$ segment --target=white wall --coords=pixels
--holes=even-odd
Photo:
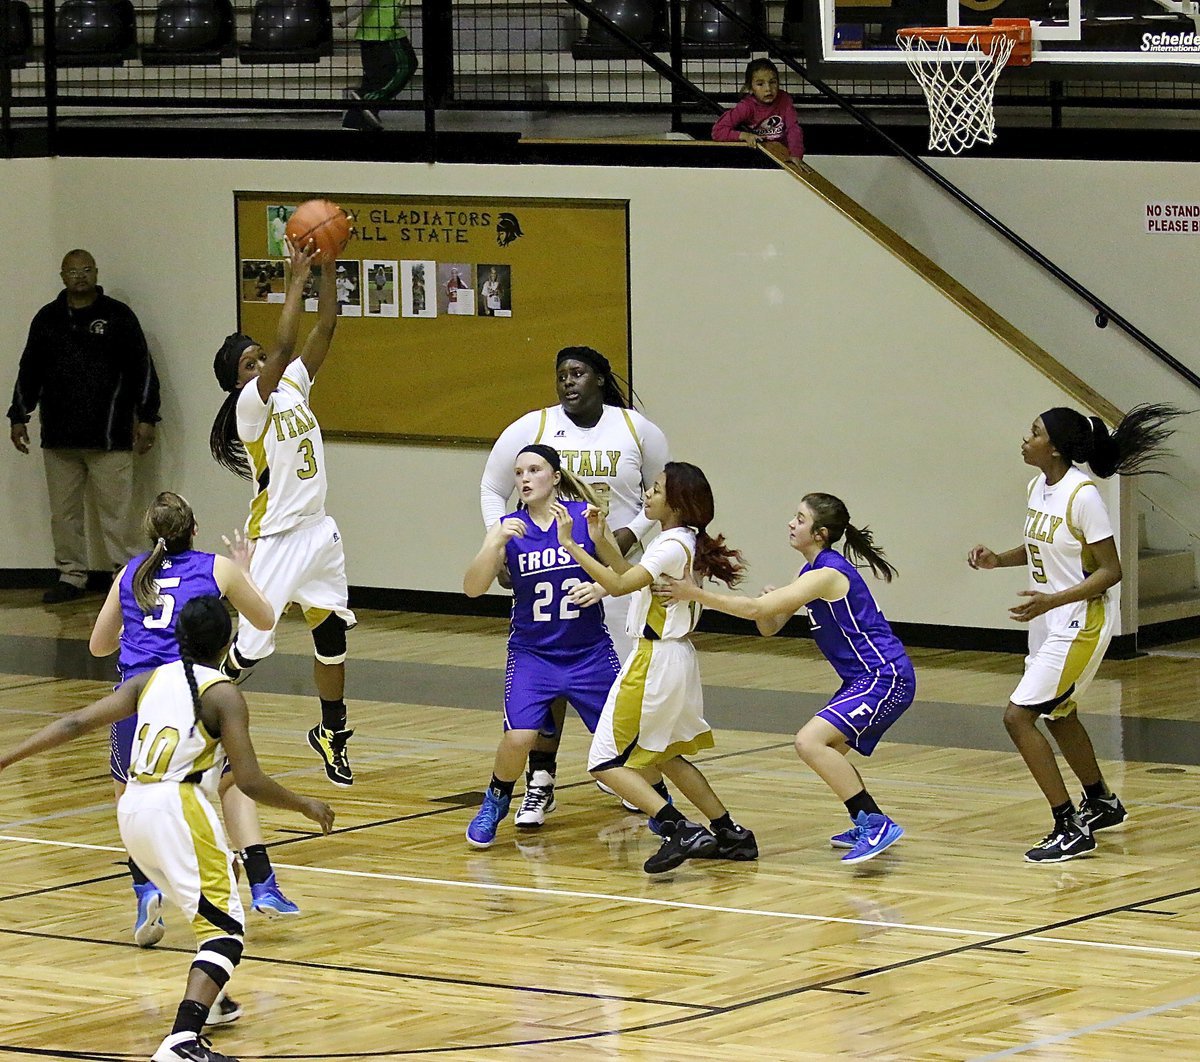
[[[941,158],[930,160],[943,175],[1194,372],[1200,373],[1196,280],[1200,275],[1200,233],[1154,234],[1146,232],[1145,211],[1151,201],[1200,204],[1200,167],[1193,163],[1163,163]],[[902,159],[868,157],[827,157],[809,161],[823,174],[912,243],[1121,409],[1145,401],[1170,401],[1190,410],[1200,407],[1200,394],[1114,325],[1101,330],[1094,323],[1095,311]],[[1164,466],[1174,477],[1142,477],[1135,482],[1148,499],[1175,517],[1191,534],[1193,547],[1200,543],[1200,418],[1184,420],[1172,445],[1178,459]],[[1158,530],[1154,545],[1175,545],[1185,540],[1163,520],[1150,521]]]
[[[250,489],[210,461],[206,434],[221,397],[211,374],[212,353],[235,322],[232,190],[322,189],[328,193],[598,197],[630,199],[635,381],[648,415],[666,430],[674,456],[701,464],[715,485],[717,522],[753,564],[750,586],[782,580],[799,565],[786,544],[785,524],[803,491],[828,490],[847,500],[854,523],[870,525],[902,576],[879,597],[894,620],[1000,628],[1022,575],[970,573],[962,558],[976,540],[1006,549],[1019,541],[1028,471],[1019,458],[1020,437],[1038,411],[1067,400],[1057,388],[846,220],[779,172],[224,161],[63,160],[0,162],[6,230],[25,217],[35,258],[0,258],[0,282],[13,296],[0,320],[4,386],[13,378],[28,318],[56,292],[61,251],[80,244],[95,253],[106,290],[133,303],[150,338],[166,394],[161,442],[142,480],[142,499],[162,486],[188,495],[203,522],[202,546],[215,547],[218,531],[241,521]],[[476,493],[483,452],[398,445],[329,443],[330,509],[345,531],[351,583],[454,592],[482,533]],[[7,503],[0,514],[0,568],[50,566],[40,466],[9,451],[4,469]],[[553,350],[546,350],[545,392],[530,396],[530,407],[552,401]]]

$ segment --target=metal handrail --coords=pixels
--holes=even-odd
[[[1126,318],[926,162],[892,137],[861,109],[819,78],[811,77],[804,68],[780,48],[780,42],[721,0],[708,0],[711,6],[743,30],[750,40],[778,60],[888,146],[894,153],[903,158],[1090,306],[1097,327],[1104,328],[1111,322],[1194,387],[1200,390],[1200,376],[1140,330]],[[725,109],[682,74],[664,63],[640,42],[635,40],[587,0],[565,0],[590,20],[603,26],[635,54],[674,85],[706,104],[716,114]]]
[[[1193,386],[1200,390],[1200,376],[1181,362],[1092,292],[925,161],[895,140],[855,105],[820,79],[811,77],[803,67],[780,49],[780,42],[772,38],[758,26],[731,8],[722,0],[707,0],[717,11],[742,28],[753,41],[843,110],[931,180],[1088,304],[1094,313],[1096,326],[1103,329],[1110,321]]]

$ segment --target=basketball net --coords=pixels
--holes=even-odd
[[[932,42],[920,36],[901,33],[896,38],[908,67],[920,84],[927,102],[930,118],[929,149],[957,154],[979,142],[990,144],[995,140],[994,94],[999,75],[1008,62],[1016,42],[1013,37],[1000,34],[992,35],[988,51],[981,49],[978,36],[970,36],[963,51],[953,50],[948,36],[939,36]]]

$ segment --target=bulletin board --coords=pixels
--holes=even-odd
[[[267,345],[274,336],[288,281],[288,258],[282,235],[291,211],[308,198],[331,198],[352,216],[355,232],[337,265],[339,321],[333,344],[311,395],[325,437],[489,446],[508,424],[531,409],[554,404],[554,354],[565,345],[588,345],[598,350],[632,383],[627,200],[343,195],[335,192],[235,192],[236,270],[239,329]],[[310,280],[312,298],[306,298],[296,351],[316,319],[315,281]]]

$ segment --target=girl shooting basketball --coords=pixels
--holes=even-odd
[[[345,745],[354,731],[348,730],[344,696],[347,631],[356,624],[349,607],[343,543],[337,525],[324,509],[327,486],[325,457],[320,427],[308,403],[314,379],[329,351],[338,317],[334,263],[326,261],[320,275],[318,318],[298,358],[294,354],[304,289],[318,251],[312,244],[291,254],[291,277],[274,344],[268,351],[244,333],[230,334],[214,359],[214,374],[227,396],[211,428],[210,445],[214,460],[255,485],[245,532],[256,544],[249,572],[272,606],[276,623],[291,601],[300,605],[312,634],[315,651],[314,678],[321,704],[321,721],[308,732],[308,743],[322,758],[328,779],[335,785],[350,786],[354,780]],[[239,683],[260,660],[274,651],[274,629],[261,632],[243,617],[222,671]]]

